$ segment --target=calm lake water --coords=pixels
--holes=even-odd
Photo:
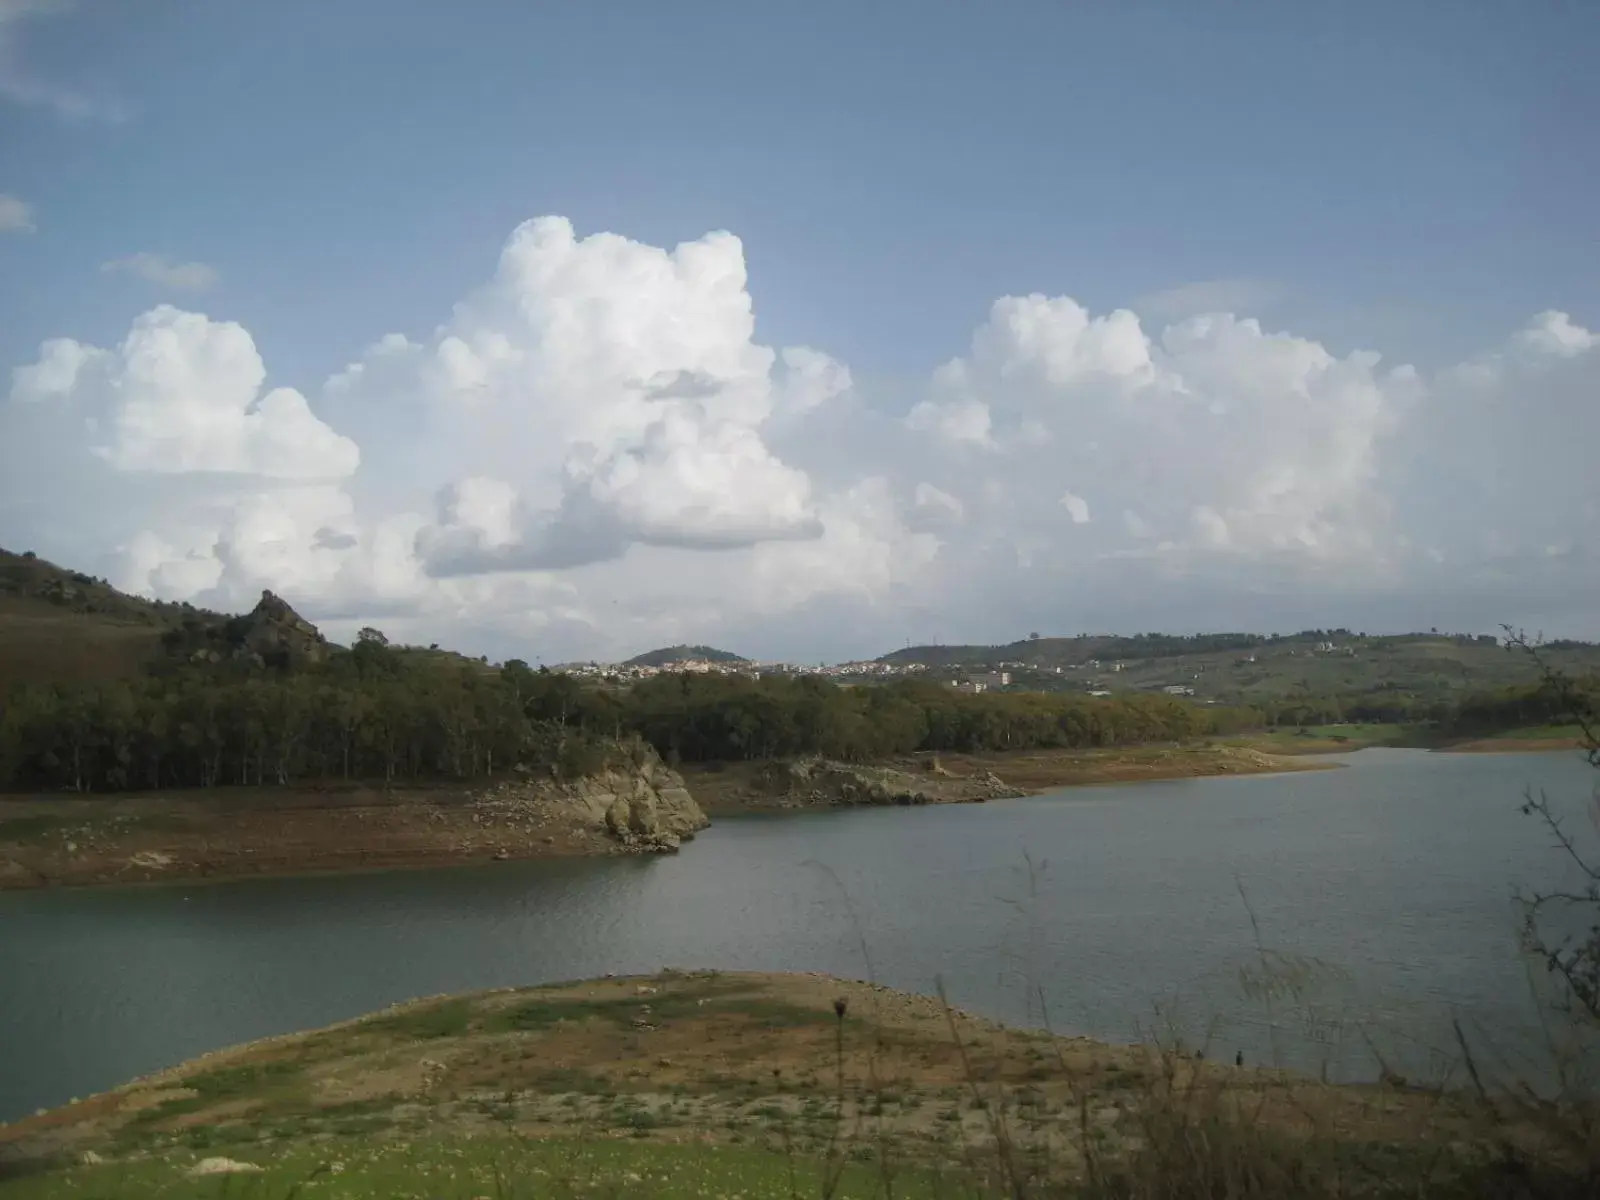
[[[673,858],[528,863],[421,872],[66,892],[0,893],[0,1121],[69,1100],[232,1042],[334,1022],[413,996],[681,966],[832,972],[931,993],[942,980],[953,1003],[1002,1018],[1121,1041],[1179,1028],[1218,1057],[1282,1061],[1352,1079],[1376,1074],[1368,1037],[1411,1074],[1426,1074],[1450,1054],[1452,1015],[1509,1054],[1523,1054],[1538,1028],[1538,1011],[1517,945],[1513,889],[1560,882],[1565,866],[1540,826],[1516,807],[1525,786],[1540,787],[1576,814],[1595,782],[1577,754],[1460,755],[1374,750],[1349,756],[1345,770],[1079,789],[981,806],[869,810],[722,820]],[[1258,947],[1295,956],[1273,964],[1280,995],[1263,997],[1243,974],[1261,965]]]

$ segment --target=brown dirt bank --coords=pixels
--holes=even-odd
[[[512,778],[487,787],[392,789],[362,786],[315,788],[226,788],[128,796],[0,798],[0,888],[95,885],[439,866],[494,860],[670,851],[708,822],[674,772],[648,760],[637,767],[563,785]]]
[[[1136,1152],[1152,1136],[1154,1114],[1184,1109],[1229,1115],[1273,1136],[1384,1150],[1384,1171],[1399,1163],[1394,1147],[1415,1155],[1457,1152],[1474,1130],[1473,1105],[1466,1099],[1399,1086],[1333,1087],[1277,1070],[1235,1067],[1226,1046],[1207,1056],[1004,1028],[924,997],[825,976],[666,971],[656,976],[620,978],[419,1001],[336,1026],[231,1048],[0,1129],[0,1162],[116,1162],[196,1146],[224,1154],[339,1135],[399,1139],[479,1134],[625,1136],[666,1142],[745,1143],[810,1151],[854,1143],[927,1165],[970,1154],[1000,1137],[1058,1170],[1082,1163],[1086,1143],[1103,1155]]]

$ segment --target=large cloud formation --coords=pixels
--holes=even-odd
[[[1202,313],[1157,329],[1127,309],[1096,316],[1067,296],[1002,296],[963,353],[931,371],[909,405],[857,388],[847,367],[814,348],[759,345],[741,242],[718,232],[668,251],[545,216],[517,228],[492,273],[429,336],[386,335],[312,394],[275,386],[243,327],[165,306],[143,314],[110,350],[59,337],[13,371],[9,402],[0,407],[0,538],[106,573],[133,590],[231,608],[270,586],[339,631],[380,620],[394,633],[496,654],[603,657],[666,639],[733,642],[749,652],[821,657],[880,651],[905,639],[1010,638],[1032,629],[1359,624],[1482,628],[1521,619],[1591,636],[1600,491],[1584,459],[1600,423],[1593,401],[1600,339],[1566,313],[1545,312],[1471,360],[1428,376],[1365,351],[1344,355],[1235,313]]]

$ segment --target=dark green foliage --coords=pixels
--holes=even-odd
[[[1023,693],[965,695],[934,683],[904,682],[872,688],[840,688],[816,677],[750,679],[722,675],[667,675],[643,681],[625,695],[625,722],[665,756],[687,762],[765,759],[815,753],[842,760],[864,761],[924,750],[971,752],[1049,748],[1085,748],[1210,736],[1259,726],[1260,714],[1148,695],[1101,698],[1065,694]]]
[[[1593,720],[1600,711],[1600,677],[1574,681],[1559,677],[1550,677],[1532,685],[1507,689],[1496,693],[1475,693],[1467,697],[1450,717],[1452,731],[1467,734],[1535,726],[1567,724]]]
[[[422,781],[483,779],[516,766],[551,776],[568,777],[601,771],[627,754],[610,704],[591,695],[568,696],[573,683],[562,676],[534,675],[521,689],[502,672],[485,671],[456,659],[420,659],[366,640],[331,661],[291,672],[224,664],[216,668],[190,668],[128,681],[13,689],[0,708],[0,787],[92,791],[347,780]]]

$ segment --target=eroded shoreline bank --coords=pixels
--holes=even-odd
[[[1097,751],[1035,751],[982,755],[921,755],[868,766],[802,762],[688,767],[680,773],[649,763],[641,776],[609,777],[556,788],[512,780],[478,789],[444,787],[396,789],[368,786],[234,788],[112,796],[62,795],[0,798],[0,889],[103,886],[438,867],[511,860],[610,855],[671,850],[705,824],[705,816],[846,806],[976,802],[1026,796],[1064,787],[1319,769],[1337,765],[1229,746],[1147,746]],[[615,817],[617,795],[645,798],[644,809]]]

